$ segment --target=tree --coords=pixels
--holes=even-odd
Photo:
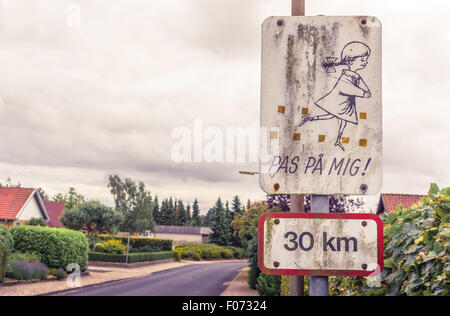
[[[161,215],[159,203],[158,197],[156,196],[154,200],[153,218],[156,225],[161,225]]]
[[[212,225],[213,218],[215,209],[214,208],[210,208],[207,213],[203,218],[203,226],[207,227],[211,227]]]
[[[116,232],[122,222],[122,214],[112,208],[106,206],[97,201],[91,201],[77,205],[70,209],[66,210],[61,218],[63,225],[70,229],[79,230],[86,228],[89,234],[106,232],[111,233]]]
[[[171,215],[169,209],[169,201],[170,200],[166,199],[164,200],[163,200],[160,211],[160,220],[159,224],[162,225],[171,225]]]
[[[186,226],[191,226],[191,207],[189,203],[186,208]]]
[[[65,204],[66,209],[70,209],[77,205],[85,203],[86,201],[85,197],[81,194],[76,191],[75,188],[71,187],[70,186],[68,194],[59,193],[55,195],[52,199],[53,201],[60,202],[64,202]]]
[[[194,202],[193,206],[192,219],[192,225],[198,227],[202,225],[202,221],[200,216],[199,203],[197,199],[195,199]]]
[[[5,184],[1,183],[0,182],[0,187],[10,187],[10,188],[12,187],[19,188],[21,187],[21,183],[20,182],[16,183],[13,183],[11,178],[9,177],[8,177]]]
[[[252,233],[256,226],[257,228],[259,218],[269,209],[269,204],[259,202],[251,205],[240,217],[236,217],[231,224],[233,228],[234,236],[238,241],[243,248],[247,249],[249,245],[249,242],[253,237]],[[274,211],[279,210],[275,208]]]
[[[154,206],[150,192],[146,190],[144,182],[137,183],[129,177],[123,180],[117,175],[110,175],[108,187],[109,187],[115,201],[116,209],[122,213],[123,217],[123,221],[119,230],[131,233],[142,233],[147,230],[153,231],[155,226],[153,218],[153,212]]]
[[[175,225],[180,226],[185,226],[187,221],[186,216],[186,211],[183,203],[182,200],[178,200],[176,203],[176,208]]]
[[[226,211],[220,198],[219,198],[214,208],[211,228],[214,232],[210,235],[209,242],[217,244],[222,246],[226,246],[231,244],[231,228],[227,216]]]
[[[42,200],[46,201],[50,200],[50,199],[47,193],[40,187],[36,190],[39,192],[39,193],[42,199]]]
[[[232,205],[231,207],[234,214],[234,216],[241,216],[245,211],[245,209],[241,203],[239,196],[236,195],[233,199],[232,201]]]

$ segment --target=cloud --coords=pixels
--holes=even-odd
[[[201,196],[203,205],[212,204],[219,195],[232,196],[233,192],[254,199],[264,197],[255,177],[244,178],[237,173],[239,169],[257,170],[257,164],[175,164],[170,156],[174,142],[170,137],[173,129],[180,126],[192,127],[195,118],[201,119],[206,127],[249,126],[259,118],[260,73],[260,25],[265,17],[272,15],[289,15],[290,1],[264,0],[180,0],[175,3],[166,1],[104,0],[80,0],[81,24],[79,28],[68,27],[65,2],[56,0],[41,1],[17,0],[2,2],[0,30],[0,131],[2,138],[0,145],[0,177],[14,176],[24,184],[41,186],[55,192],[74,186],[110,202],[109,193],[105,185],[109,172],[144,180],[154,193],[190,198]],[[433,178],[447,186],[450,172],[446,162],[450,160],[448,140],[449,128],[445,118],[449,116],[448,101],[450,62],[447,57],[449,20],[439,6],[448,6],[445,1],[431,5],[418,1],[410,1],[407,7],[395,1],[308,1],[307,12],[311,15],[370,14],[379,16],[384,26],[384,105],[385,191],[404,192],[424,192]]]

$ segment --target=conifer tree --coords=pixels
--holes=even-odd
[[[231,242],[231,227],[227,219],[226,209],[225,209],[223,204],[220,198],[219,198],[213,210],[211,230],[212,228],[213,232],[210,236],[209,241],[216,244],[223,246],[228,246]]]
[[[199,204],[198,200],[196,199],[195,198],[193,206],[192,221],[192,225],[197,227],[202,226],[202,220],[200,215]]]
[[[189,203],[186,208],[186,221],[185,226],[192,226],[191,223],[192,219],[191,218],[191,207]]]
[[[159,201],[157,196],[155,196],[154,204],[153,217],[156,225],[161,225],[161,215],[160,210]]]

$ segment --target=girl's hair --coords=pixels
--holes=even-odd
[[[363,57],[370,56],[371,50],[366,44],[359,42],[354,41],[345,45],[342,51],[341,56],[341,61],[337,62],[338,58],[333,58],[327,57],[322,63],[323,67],[327,73],[331,72],[335,72],[334,66],[347,65],[352,61],[359,57]]]

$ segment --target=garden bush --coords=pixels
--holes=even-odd
[[[105,242],[102,245],[104,251],[103,252],[110,254],[125,254],[126,252],[126,246],[119,240],[109,240]]]
[[[143,253],[155,252],[159,252],[163,251],[159,248],[155,248],[147,246],[146,247],[138,248],[133,248],[129,249],[129,253]]]
[[[13,246],[13,238],[8,229],[3,226],[0,223],[0,283],[4,283],[5,279],[5,275],[7,267],[8,259],[9,256]]]
[[[105,249],[103,245],[103,243],[96,243],[93,248],[93,252],[101,253],[105,253]]]
[[[432,184],[427,197],[416,204],[406,209],[398,206],[397,211],[383,216],[384,226],[385,267],[379,278],[380,283],[375,279],[348,277],[337,277],[331,278],[330,285],[331,295],[375,295],[442,296],[448,296],[450,292],[450,265],[449,261],[450,251],[450,188],[440,190],[436,184]]]
[[[245,258],[245,249],[237,247],[229,246],[225,247],[233,251],[233,257],[239,259]]]
[[[31,263],[33,270],[33,274],[32,279],[46,280],[48,277],[48,276],[50,273],[49,269],[41,262],[33,262]]]
[[[14,240],[14,247],[15,251],[32,253],[39,256],[40,261],[50,268],[66,268],[69,264],[74,263],[78,264],[83,272],[86,269],[88,261],[88,254],[89,250],[87,238],[83,233],[66,229],[58,228],[53,228],[30,226],[14,226],[10,231]]]
[[[186,244],[181,244],[175,247],[175,251],[177,251],[181,258],[191,258],[195,260],[200,257],[202,259],[209,260],[220,259],[224,259],[241,258],[245,256],[245,250],[241,248],[235,247],[231,247],[219,246],[215,244],[206,244],[188,243],[184,243]]]
[[[64,269],[61,268],[57,269],[53,269],[55,268],[51,269],[50,270],[51,275],[55,276],[58,280],[64,279],[65,277],[65,273]]]
[[[178,250],[176,249],[173,251],[174,259],[179,262],[182,260],[181,251],[182,250]]]
[[[128,255],[128,263],[134,263],[150,261],[161,260],[169,259],[174,258],[174,251],[166,251],[164,252],[140,253],[134,253]],[[89,260],[92,261],[108,262],[121,263],[126,263],[126,254],[116,254],[100,253],[90,252],[89,255]]]
[[[281,276],[277,275],[269,275],[261,273],[258,277],[256,283],[256,289],[257,289],[260,296],[280,296],[281,290]]]
[[[158,248],[164,251],[172,251],[172,240],[144,237],[140,237],[130,236],[130,248],[135,248],[137,249],[147,247],[154,248]],[[98,241],[105,241],[113,239],[120,240],[126,246],[128,242],[128,237],[126,236],[101,235],[98,235]]]
[[[29,262],[22,260],[16,260],[18,261],[13,261],[9,263],[7,273],[7,277],[18,280],[30,280],[35,279],[46,280],[50,274],[49,270],[43,263],[39,262]]]
[[[38,262],[40,259],[38,255],[30,253],[12,252],[14,253],[11,253],[8,260],[9,262],[22,260],[28,262]]]

